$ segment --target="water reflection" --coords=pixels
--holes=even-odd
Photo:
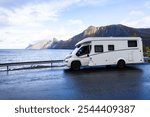
[[[64,76],[70,84],[74,86],[74,89],[77,93],[78,91],[78,99],[140,99],[142,94],[142,84],[141,82],[143,74],[143,69],[137,68],[139,67],[129,66],[122,70],[118,69],[114,68],[116,67],[106,68],[102,67],[98,68],[95,68],[83,69],[79,71],[75,71],[65,70],[64,72]],[[72,96],[73,98],[73,95],[70,95],[70,97]]]

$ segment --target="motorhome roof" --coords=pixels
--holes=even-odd
[[[78,42],[75,46],[79,45],[80,44],[87,43],[93,41],[110,41],[114,40],[118,41],[129,40],[141,40],[141,37],[88,37]]]

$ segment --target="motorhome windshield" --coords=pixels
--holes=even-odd
[[[83,46],[77,51],[76,55],[78,56],[87,55],[90,53],[91,49],[91,45],[85,45],[87,46]]]

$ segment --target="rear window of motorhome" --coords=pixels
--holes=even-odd
[[[128,40],[128,47],[137,47],[137,40]]]
[[[96,45],[94,46],[95,52],[103,52],[103,45]]]
[[[108,45],[108,50],[110,51],[114,51],[114,45]]]

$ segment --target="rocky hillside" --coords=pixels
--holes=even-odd
[[[39,41],[33,44],[31,44],[25,49],[46,49],[50,47],[51,47],[52,41],[48,40],[41,40],[43,41]]]
[[[75,44],[81,40],[87,37],[112,37],[110,36],[115,37],[134,37],[139,36],[137,37],[142,37],[144,45],[149,46],[150,46],[150,28],[135,28],[129,27],[122,25],[118,24],[120,25],[113,25],[97,27],[91,26],[89,27],[81,33],[77,35],[76,35],[68,40],[66,41],[60,41],[54,42],[49,46],[46,48],[61,49],[71,49],[75,48]]]

